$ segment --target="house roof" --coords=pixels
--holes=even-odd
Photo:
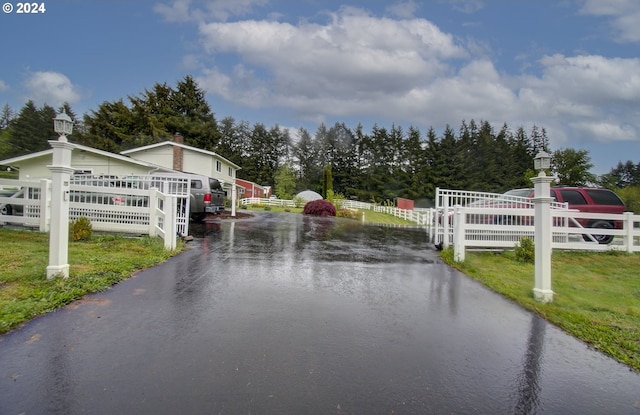
[[[151,149],[160,147],[165,146],[175,146],[180,147],[184,149],[214,157],[223,160],[228,164],[240,171],[241,167],[220,155],[214,152],[186,145],[181,143],[177,143],[173,141],[164,141],[157,143],[148,145],[127,150],[121,152],[121,154],[126,155],[131,155]]]
[[[79,144],[71,143],[75,149],[103,156],[149,168],[158,169],[165,171],[173,171],[173,170],[151,163],[139,160],[126,156],[97,149]],[[4,160],[0,160],[0,165],[10,166],[13,165],[18,165],[22,162],[40,157],[51,156],[53,153],[53,149],[49,149]]]

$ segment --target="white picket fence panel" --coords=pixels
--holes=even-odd
[[[433,243],[442,245],[445,249],[453,243],[453,222],[451,218],[455,206],[474,207],[485,203],[492,204],[499,202],[500,208],[507,209],[505,215],[509,216],[513,214],[518,217],[518,211],[528,208],[533,209],[533,204],[532,199],[498,193],[483,192],[436,188],[435,207],[431,216],[430,238]],[[551,202],[551,210],[568,210],[568,205],[563,203]],[[504,218],[508,221],[511,219]]]
[[[190,183],[188,179],[177,177],[145,176],[129,176],[124,178],[108,177],[96,177],[89,175],[75,175],[70,178],[69,191],[69,219],[73,220],[83,216],[89,219],[94,230],[99,231],[157,236],[164,238],[166,249],[175,249],[177,235],[188,235]],[[0,207],[9,204],[14,214],[0,216],[0,224],[20,225],[37,229],[42,232],[49,232],[50,227],[51,187],[50,179],[37,182],[8,179],[0,179]]]
[[[635,215],[631,212],[620,214],[609,214],[582,212],[571,210],[551,209],[552,249],[569,250],[600,251],[616,250],[628,252],[640,252],[640,215]],[[453,216],[453,238],[454,260],[464,261],[466,249],[514,249],[522,237],[535,239],[534,218],[534,209],[504,208],[500,209],[472,208],[455,206]],[[596,220],[620,224],[618,228],[608,229],[584,227],[580,224]],[[599,244],[592,235],[612,235],[615,239],[609,244]],[[510,222],[496,223],[495,217],[508,217]]]
[[[430,210],[413,210],[401,209],[391,206],[383,206],[371,203],[348,200],[337,200],[335,204],[340,208],[360,210],[371,210],[376,212],[380,212],[392,215],[399,218],[405,219],[409,221],[415,222],[417,226],[429,226],[432,222],[431,217],[434,211]],[[242,205],[261,205],[270,206],[295,207],[295,200],[262,198],[242,198],[239,203]],[[303,201],[302,206],[305,206]]]

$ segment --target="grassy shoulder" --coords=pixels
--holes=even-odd
[[[640,279],[638,275],[640,255],[622,253],[554,252],[552,258],[552,288],[554,292],[554,301],[546,304],[535,301],[532,293],[534,282],[534,265],[517,261],[513,251],[499,253],[485,252],[467,252],[465,262],[454,264],[452,249],[441,252],[443,260],[470,277],[537,314],[594,348],[601,351],[640,373]]]
[[[87,294],[105,290],[114,284],[127,278],[137,271],[159,264],[177,253],[181,248],[175,251],[165,251],[161,238],[135,238],[107,235],[93,235],[89,241],[69,242],[69,250],[70,278],[46,280],[49,246],[48,234],[24,231],[0,229],[0,243],[3,247],[3,252],[0,258],[0,335],[37,316],[63,306]]]

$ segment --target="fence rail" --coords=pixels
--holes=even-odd
[[[89,219],[94,230],[101,231],[159,236],[163,238],[168,249],[175,249],[177,235],[188,235],[188,223],[190,183],[188,179],[176,177],[168,178],[157,176],[131,176],[121,177],[109,176],[75,175],[70,178],[69,191],[69,219],[73,220],[83,216]],[[7,179],[0,179],[0,224],[20,225],[37,229],[42,232],[50,232],[51,180],[42,180],[38,182]]]
[[[597,251],[618,250],[628,252],[640,252],[640,215],[635,215],[631,212],[620,214],[609,214],[582,212],[571,210],[551,209],[551,249]],[[491,248],[512,249],[517,245],[522,237],[535,238],[534,213],[534,209],[523,209],[505,208],[501,209],[471,208],[455,206],[453,217],[453,237],[454,259],[459,262],[464,260],[466,250],[472,248],[487,249]],[[593,228],[582,225],[597,222],[618,225],[610,228]],[[614,237],[610,244],[602,244],[598,242],[599,237],[607,235]],[[497,223],[486,218],[507,217],[512,221]]]

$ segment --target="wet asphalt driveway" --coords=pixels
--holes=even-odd
[[[430,249],[424,231],[366,226],[356,222],[263,212],[250,219],[193,225],[191,249],[104,292],[38,319],[0,338],[0,414],[507,414],[640,414],[640,376],[594,351],[550,325],[438,262],[436,253]]]

